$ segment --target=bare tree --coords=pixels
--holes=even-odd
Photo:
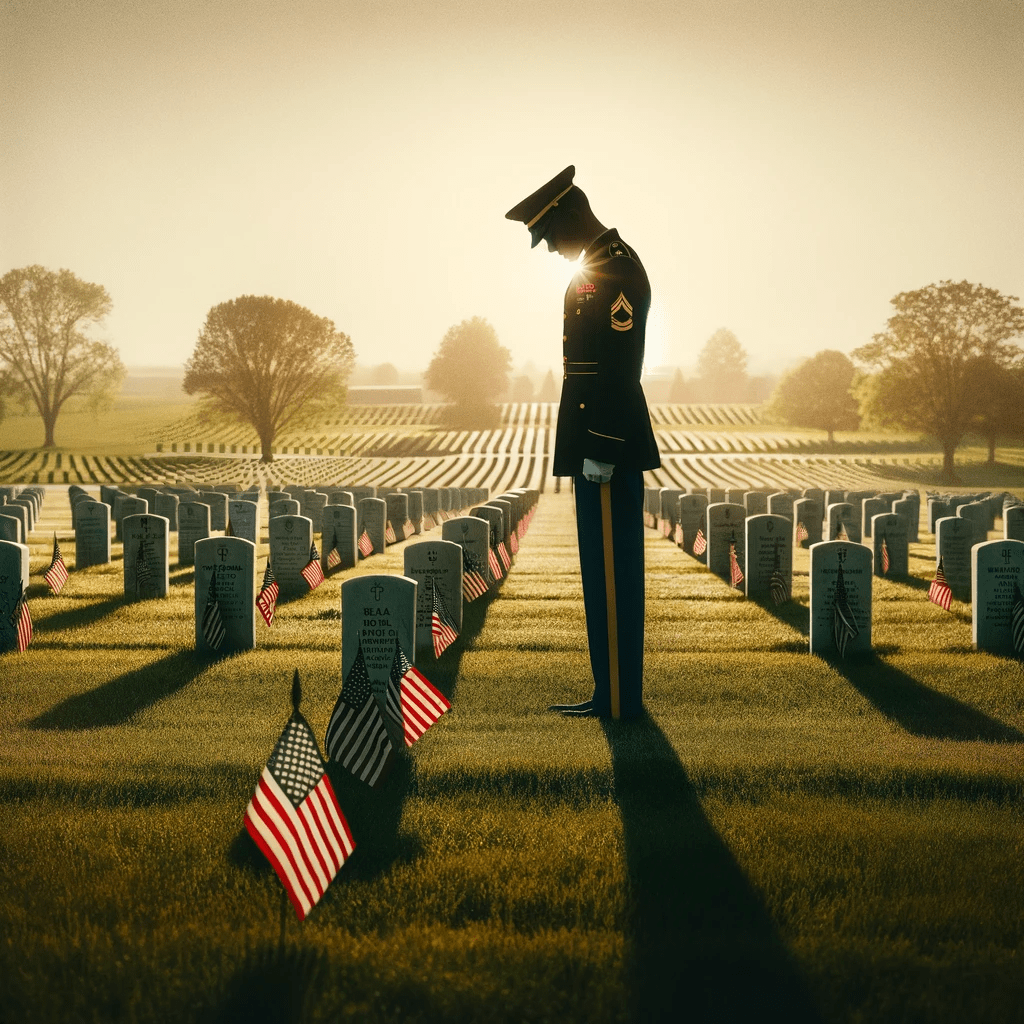
[[[274,438],[284,431],[312,425],[345,402],[348,378],[354,363],[354,352],[350,337],[336,330],[333,322],[287,300],[246,295],[211,308],[192,355],[185,366],[184,391],[202,396],[202,414],[211,420],[250,424],[260,438],[263,462],[272,462]]]
[[[55,447],[55,424],[67,401],[74,397],[84,397],[94,409],[111,402],[126,373],[115,348],[88,335],[89,329],[99,326],[112,307],[111,298],[103,286],[84,282],[66,269],[55,272],[38,265],[8,271],[0,280],[0,357],[2,384],[8,397],[36,407],[45,427],[44,447]]]

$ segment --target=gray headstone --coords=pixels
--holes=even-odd
[[[111,561],[110,506],[103,502],[81,502],[75,509],[75,537],[76,547],[75,568],[79,570],[91,565],[106,564]]]
[[[968,520],[958,516],[949,516],[938,519],[935,525],[936,541],[936,566],[941,556],[944,574],[954,596],[957,600],[966,601],[971,599],[972,587],[971,550],[975,541],[973,524]]]
[[[352,492],[348,490],[336,490],[330,492],[328,496],[328,505],[348,505],[354,507],[355,504]]]
[[[886,498],[868,497],[861,500],[861,540],[866,543],[871,536],[871,526],[874,516],[890,512],[890,503]]]
[[[857,543],[829,541],[814,545],[810,549],[810,652],[828,657],[840,656],[838,638],[845,636],[843,620],[852,620],[852,627],[856,632],[846,640],[844,657],[870,652],[872,623],[872,551],[867,547]],[[837,597],[843,614],[837,615]],[[845,593],[845,603],[840,595]]]
[[[364,532],[372,545],[372,554],[382,554],[386,549],[385,531],[386,527],[386,504],[384,499],[372,497],[358,499],[357,508],[357,532],[361,541]]]
[[[812,497],[797,499],[793,504],[794,541],[797,546],[807,547],[822,540],[823,518],[823,509],[819,500]],[[806,533],[806,538],[801,534]]]
[[[442,525],[441,535],[443,540],[458,544],[463,550],[463,572],[473,570],[479,573],[490,586],[495,582],[489,568],[489,551],[491,531],[490,523],[479,517],[471,515],[452,518]]]
[[[123,583],[125,599],[130,602],[158,597],[167,597],[169,590],[169,524],[165,517],[148,514],[126,516],[122,523],[124,551],[123,566]]]
[[[462,600],[463,551],[460,544],[442,539],[428,539],[408,546],[404,552],[404,575],[418,583],[416,617],[416,645],[419,650],[433,651],[432,618],[435,587],[442,611],[457,633],[461,632],[463,611]]]
[[[701,561],[706,562],[706,552],[699,555],[694,554],[693,546],[699,529],[703,522],[705,541],[707,532],[706,521],[707,497],[703,494],[686,494],[679,496],[677,514],[678,522],[682,532],[682,547],[685,552]]]
[[[826,489],[823,498],[823,506],[827,509],[829,505],[833,504],[846,503],[848,500],[846,491],[837,489]]]
[[[793,523],[787,516],[773,514],[764,514],[745,518],[745,547],[744,584],[746,595],[753,599],[771,598],[774,579],[784,585],[787,596],[792,592]]]
[[[226,527],[228,508],[228,496],[221,491],[205,490],[200,492],[199,501],[210,508],[210,530],[224,531]]]
[[[122,523],[125,516],[146,514],[149,510],[149,504],[146,499],[130,496],[119,495],[115,500],[112,517],[115,524],[115,541],[124,542]]]
[[[909,576],[909,559],[907,534],[905,518],[895,513],[882,513],[872,517],[872,541],[874,560],[874,574],[888,578]],[[883,539],[888,557],[888,570],[885,569],[882,548]]]
[[[180,499],[176,493],[161,492],[156,498],[153,505],[154,514],[162,516],[168,520],[170,532],[176,532],[178,524],[178,510]]]
[[[892,512],[901,516],[905,523],[908,543],[919,543],[919,516],[920,512],[919,503],[909,498],[902,498],[893,502],[891,506]]]
[[[709,487],[704,490],[710,504],[720,504],[725,503],[725,489],[713,487]]]
[[[422,532],[422,518],[423,514],[422,493],[418,491],[408,491],[408,519],[412,526],[413,535],[420,535]]]
[[[377,491],[376,487],[368,486],[356,486],[347,488],[353,496],[354,505],[358,508],[359,501],[369,497],[377,497]]]
[[[22,520],[18,516],[7,514],[2,510],[8,506],[0,506],[0,540],[15,543],[23,543],[26,539],[22,532]]]
[[[1003,521],[1004,539],[1024,540],[1024,505],[1007,506],[1003,511]]]
[[[974,532],[975,543],[983,543],[988,539],[987,535],[990,528],[991,520],[990,510],[986,504],[981,502],[969,502],[958,506],[956,516],[970,520],[974,525]]]
[[[39,509],[34,499],[26,494],[22,494],[8,502],[8,507],[20,507],[25,509],[27,514],[27,529],[29,533],[34,531]]]
[[[655,514],[658,518],[661,531],[665,537],[670,537],[678,519],[678,499],[685,494],[685,491],[677,488],[661,488],[659,494],[658,510]]]
[[[30,531],[29,526],[31,519],[31,511],[26,505],[12,502],[9,502],[3,506],[3,514],[17,519],[21,527],[21,534],[22,542],[27,542],[28,535]]]
[[[972,639],[975,649],[998,654],[1021,654],[1014,648],[1013,607],[1024,590],[1024,541],[1012,540],[995,540],[976,544],[972,550],[972,576],[973,588],[972,611]]]
[[[743,503],[749,516],[766,514],[768,510],[768,497],[764,492],[758,491],[747,491],[744,495],[744,499]]]
[[[300,508],[300,504],[297,500],[290,498],[276,500],[270,504],[268,510],[270,519],[279,516],[295,516],[301,514]]]
[[[731,568],[730,545],[734,543],[736,557],[740,566],[743,566],[745,558],[745,530],[744,526],[746,511],[744,506],[721,502],[709,504],[707,508],[707,564],[710,571],[724,578],[729,578]]]
[[[306,517],[295,515],[284,515],[271,518],[269,524],[270,559],[282,598],[300,596],[309,592],[309,585],[301,573],[309,563],[313,540],[312,522]]]
[[[793,518],[794,497],[787,492],[776,492],[769,495],[767,508],[769,514],[777,515],[781,515],[791,519]]]
[[[18,644],[17,617],[13,623],[10,621],[29,582],[30,559],[28,545],[6,541],[0,541],[0,654],[17,650]]]
[[[178,566],[194,565],[194,546],[197,541],[210,537],[210,521],[209,506],[202,502],[184,501],[179,504],[178,550]]]
[[[507,574],[506,560],[499,555],[503,549],[507,555],[504,539],[505,534],[504,513],[500,508],[487,504],[474,508],[470,514],[487,522],[490,528],[490,547],[498,556],[499,573],[497,578],[499,583],[503,582]]]
[[[849,540],[856,543],[861,542],[861,526],[860,519],[855,508],[851,503],[844,502],[830,505],[826,508],[825,531],[824,536],[829,540],[835,540],[841,528],[845,528]]]
[[[235,536],[231,537],[213,537],[197,541],[195,547],[195,643],[197,651],[224,653],[233,651],[254,649],[256,645],[255,570],[256,547],[254,542]],[[214,602],[225,634],[217,647],[213,647],[204,629],[204,618]]]
[[[307,490],[301,495],[302,514],[311,519],[313,525],[314,533],[321,533],[323,524],[323,511],[328,502],[328,495],[324,492],[313,490]]]
[[[329,572],[346,570],[355,566],[358,560],[356,521],[356,510],[351,504],[328,504],[323,511],[323,528],[321,536],[321,560],[325,577]],[[339,561],[336,566],[329,566],[330,555],[336,549]]]
[[[387,519],[393,531],[396,542],[401,542],[411,535],[411,525],[408,514],[408,494],[393,491],[385,496],[386,513]]]
[[[928,499],[927,505],[928,523],[929,532],[934,534],[937,520],[954,514],[950,509],[948,502],[942,499],[933,497]]]
[[[231,535],[242,538],[258,545],[260,541],[261,526],[259,505],[255,501],[240,499],[229,499],[227,515]]]
[[[439,514],[439,501],[437,488],[421,488],[423,514],[436,526],[440,521]]]

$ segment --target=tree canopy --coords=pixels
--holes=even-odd
[[[512,362],[511,352],[499,343],[496,331],[486,319],[474,317],[449,328],[441,342],[424,375],[427,388],[440,394],[452,405],[451,416],[453,423],[469,426],[484,426],[494,421],[497,404],[508,391]]]
[[[112,307],[111,298],[103,286],[84,282],[68,270],[52,271],[38,265],[8,271],[0,280],[0,384],[7,397],[36,408],[44,423],[44,447],[53,447],[56,421],[65,404],[73,397],[83,397],[96,409],[111,401],[126,373],[115,348],[91,336],[89,330],[99,326]]]
[[[345,401],[348,377],[354,364],[354,350],[349,336],[336,330],[333,322],[295,303],[273,297],[244,295],[210,309],[194,350],[185,367],[184,391],[202,396],[202,412],[208,419],[251,424],[260,439],[263,463],[272,461],[274,439],[283,431],[311,425]]]
[[[783,376],[771,397],[769,415],[789,425],[813,428],[827,431],[829,444],[833,444],[835,430],[856,430],[860,422],[857,400],[850,390],[856,371],[854,364],[847,356],[837,350],[823,350]]]
[[[853,353],[853,357],[873,371],[860,390],[862,412],[881,425],[923,431],[939,439],[944,453],[943,475],[946,482],[955,483],[954,452],[965,434],[969,431],[989,399],[977,383],[981,360],[993,366],[1012,366],[1022,355],[1014,340],[1024,332],[1024,309],[1016,305],[1017,298],[977,284],[945,280],[914,291],[897,294],[891,301],[896,312],[888,319],[886,329]]]
[[[736,402],[745,401],[747,396],[747,354],[732,331],[721,327],[709,337],[698,357],[696,378],[692,384],[700,400],[708,402]]]

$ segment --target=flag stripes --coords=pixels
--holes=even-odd
[[[402,672],[400,693],[402,720],[406,745],[410,746],[417,740],[451,708],[450,702],[409,662],[400,646],[396,646],[396,659]]]
[[[364,529],[358,541],[358,547],[361,554],[364,558],[368,557],[374,552],[374,545],[367,531]]]
[[[27,586],[16,603],[9,617],[9,623],[16,631],[16,645],[19,653],[23,653],[31,643],[33,632],[32,622],[27,601]]]
[[[439,658],[448,646],[457,639],[458,633],[445,605],[441,594],[435,581],[432,586],[432,602],[431,629],[435,658]]]
[[[883,575],[887,574],[890,567],[890,558],[885,533],[883,533],[881,538],[880,553],[880,557],[882,572]]]
[[[310,559],[306,566],[301,570],[301,574],[308,584],[310,591],[315,590],[325,579],[320,562],[320,558],[314,541],[311,545],[310,554]]]
[[[50,564],[43,574],[45,579],[53,594],[59,594],[68,578],[68,571],[62,556],[55,532],[52,559]]]
[[[835,645],[841,657],[845,657],[845,652],[849,641],[859,635],[860,631],[857,625],[847,597],[841,563],[838,568],[833,615],[833,637]]]
[[[706,551],[707,545],[705,534],[705,517],[702,515],[694,541],[693,548],[694,555],[701,555]]]
[[[268,627],[272,624],[276,607],[276,602],[279,592],[279,586],[274,575],[269,556],[261,588],[256,599],[256,606]]]
[[[504,574],[494,549],[488,549],[488,563],[491,575],[496,580],[500,580],[504,578]]]
[[[385,542],[392,545],[397,543],[397,538],[392,524],[390,520],[387,520],[385,528]]]
[[[383,717],[371,687],[363,653],[360,646],[331,716],[325,738],[325,746],[331,759],[341,764],[363,781],[374,787],[382,780],[394,753]]]
[[[934,578],[929,588],[928,597],[930,601],[949,611],[951,606],[952,592],[945,576],[942,557],[940,555]]]
[[[1014,583],[1014,596],[1011,611],[1011,632],[1014,651],[1019,656],[1024,655],[1024,597],[1018,584]]]
[[[744,575],[740,566],[736,552],[736,546],[735,541],[730,541],[729,549],[730,567],[730,580],[731,584],[734,588],[738,588],[744,579]]]
[[[205,643],[214,650],[218,650],[226,636],[226,632],[216,594],[216,571],[211,576],[207,599],[201,622],[201,630]]]

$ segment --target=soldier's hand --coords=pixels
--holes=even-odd
[[[614,464],[600,462],[587,458],[583,464],[583,475],[588,481],[600,483],[608,482],[611,478],[614,468]]]

